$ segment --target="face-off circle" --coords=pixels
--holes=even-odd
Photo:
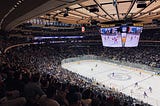
[[[112,79],[117,80],[123,81],[131,79],[131,76],[128,75],[123,73],[112,73],[108,74],[108,77]]]

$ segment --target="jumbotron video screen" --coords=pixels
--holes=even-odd
[[[139,26],[113,26],[115,27],[101,28],[101,34],[102,42],[103,46],[108,47],[134,47],[138,46],[140,35],[140,34],[142,31],[143,27]]]

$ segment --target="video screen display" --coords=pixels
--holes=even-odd
[[[110,47],[134,47],[138,46],[139,38],[140,38],[140,34],[142,31],[143,27],[129,26],[119,26],[119,27],[103,28],[101,28],[101,35],[103,46]]]
[[[134,47],[138,46],[140,36],[140,32],[141,33],[143,28],[141,27],[130,26],[129,28],[128,26],[127,36],[126,34],[127,39],[126,37],[125,47]]]
[[[116,47],[121,47],[122,45],[121,38],[121,34],[118,30],[118,27],[114,27],[112,28],[101,28],[101,34],[103,46]]]

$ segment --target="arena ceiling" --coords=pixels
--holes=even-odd
[[[146,4],[146,7],[142,8],[137,8],[137,4],[138,4],[137,0],[86,0],[86,1],[79,3],[77,3],[68,7],[60,9],[54,10],[55,11],[50,11],[47,15],[43,15],[39,17],[41,18],[48,19],[46,18],[50,17],[52,19],[58,18],[60,22],[61,21],[67,23],[89,23],[91,19],[92,20],[96,20],[101,22],[125,20],[129,18],[130,19],[134,20],[138,20],[142,22],[143,23],[151,23],[152,21],[152,19],[156,19],[160,18],[160,0],[144,0]],[[64,16],[67,10],[68,13],[68,16]],[[96,12],[91,12],[92,10]]]
[[[10,30],[14,28],[16,26],[31,19],[38,18],[46,20],[54,21],[57,20],[66,23],[77,24],[86,24],[91,22],[91,20],[94,20],[102,22],[115,21],[130,19],[134,20],[138,20],[145,24],[150,23],[152,23],[152,19],[159,19],[160,17],[160,0],[140,0],[145,2],[146,3],[146,7],[141,8],[137,8],[137,5],[139,0],[12,0],[14,1],[6,0],[1,0],[0,7],[0,27],[1,29]]]

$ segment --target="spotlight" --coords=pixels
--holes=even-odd
[[[22,3],[22,1],[20,0],[17,2]]]
[[[14,5],[15,9],[17,6],[18,5]]]

